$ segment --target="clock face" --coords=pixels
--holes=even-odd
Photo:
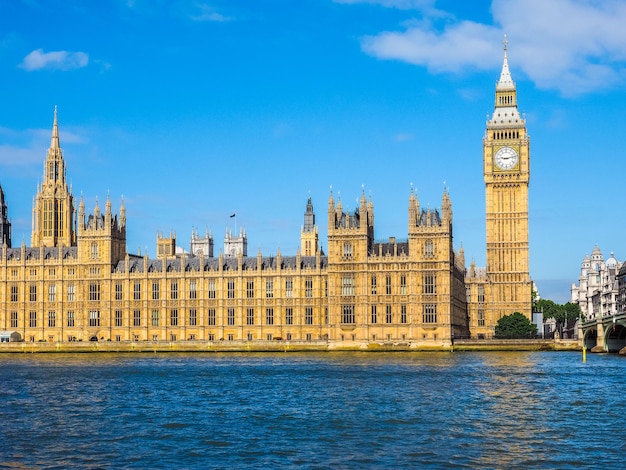
[[[496,153],[494,159],[496,164],[498,168],[504,170],[508,170],[514,168],[517,164],[519,159],[517,152],[513,148],[509,147],[501,147]]]

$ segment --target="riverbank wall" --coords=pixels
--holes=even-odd
[[[0,353],[134,353],[159,353],[174,352],[179,353],[224,352],[294,352],[317,351],[369,351],[373,352],[396,351],[431,351],[435,352],[472,351],[581,351],[581,345],[575,340],[456,340],[453,344],[397,342],[372,342],[366,343],[345,341],[341,342],[317,341],[221,341],[217,342],[195,341],[181,341],[175,342],[157,341],[123,342],[22,342],[0,343]]]

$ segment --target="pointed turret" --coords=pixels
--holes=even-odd
[[[304,224],[301,230],[301,250],[304,256],[313,256],[316,252],[318,248],[318,229],[315,223],[315,214],[313,208],[311,196],[309,196],[307,201],[306,210],[304,214]]]
[[[57,109],[55,106],[51,142],[44,165],[44,177],[42,183],[38,187],[38,192],[33,213],[33,218],[31,240],[33,246],[76,246],[76,235],[74,231],[74,199],[66,182],[66,174],[62,151],[59,141],[59,135]]]
[[[60,146],[58,128],[57,110],[57,106],[55,106],[54,111],[53,126],[52,133],[50,149],[59,149],[60,151]]]
[[[11,246],[11,224],[8,218],[8,210],[7,206],[5,202],[5,197],[1,184],[0,186],[0,245],[4,245],[8,248],[12,247]]]
[[[508,63],[507,50],[508,42],[505,34],[504,39],[504,56],[502,69],[500,77],[496,87],[498,89],[515,89],[515,84],[512,79],[509,68]]]
[[[504,50],[503,63],[500,77],[496,85],[495,108],[490,124],[513,124],[522,122],[517,106],[517,96],[515,83],[512,78],[509,67],[507,52],[508,42],[505,34],[504,41]]]

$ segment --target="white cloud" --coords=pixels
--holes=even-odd
[[[4,142],[0,147],[0,165],[13,166],[26,166],[33,165],[40,166],[45,157],[51,141],[52,129],[52,125],[48,128],[17,130],[4,127],[0,127],[0,136]],[[84,132],[81,130],[77,133],[62,129],[59,135],[61,147],[65,144],[79,144],[84,143],[88,140],[83,136]]]
[[[81,52],[58,51],[44,52],[43,49],[37,49],[28,54],[23,60],[19,67],[27,71],[32,71],[44,69],[57,70],[63,70],[65,71],[85,67],[89,64],[89,59],[88,54]]]
[[[402,9],[402,10],[415,9],[422,10],[420,9],[430,8],[435,4],[434,0],[334,0],[335,3],[346,4],[363,4],[379,5],[384,7]]]
[[[189,16],[192,20],[201,22],[205,21],[214,22],[224,22],[229,21],[232,19],[217,12],[210,6],[206,4],[199,4],[195,6],[197,6],[198,12]]]
[[[489,23],[466,21],[448,15],[445,24],[438,27],[434,21],[443,15],[436,14],[423,20],[407,22],[403,31],[387,31],[361,38],[362,50],[376,58],[399,60],[426,67],[433,73],[449,72],[459,73],[474,69],[486,70],[498,67],[501,62],[502,38],[505,32],[509,39],[509,55],[513,69],[522,70],[539,88],[559,90],[563,95],[575,95],[617,86],[626,79],[626,27],[626,4],[620,0],[607,0],[600,2],[584,0],[493,0],[491,9],[492,19]],[[369,3],[398,8],[400,4],[423,3],[398,0],[370,0]],[[354,3],[367,0],[339,0],[343,3]]]

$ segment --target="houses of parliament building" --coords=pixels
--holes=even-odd
[[[486,193],[487,267],[465,266],[464,252],[453,249],[453,216],[451,198],[444,187],[439,210],[421,207],[414,190],[408,195],[407,238],[376,241],[374,237],[374,204],[362,191],[358,208],[349,212],[331,192],[327,203],[328,253],[321,252],[312,198],[307,200],[300,237],[301,247],[295,255],[282,254],[247,256],[247,234],[226,232],[223,249],[214,257],[213,235],[192,234],[189,252],[177,250],[175,235],[157,235],[156,258],[129,254],[126,245],[127,216],[124,201],[116,214],[109,199],[88,214],[82,197],[77,203],[67,183],[55,108],[51,142],[45,162],[43,178],[33,203],[31,244],[13,247],[5,194],[0,190],[0,330],[18,332],[25,341],[275,341],[323,341],[348,344],[401,343],[418,346],[450,346],[456,337],[492,337],[499,317],[518,311],[531,316],[531,283],[528,264],[528,215],[529,143],[525,122],[518,113],[516,89],[509,72],[505,46],[504,62],[496,90],[495,108],[483,138],[483,164]]]

